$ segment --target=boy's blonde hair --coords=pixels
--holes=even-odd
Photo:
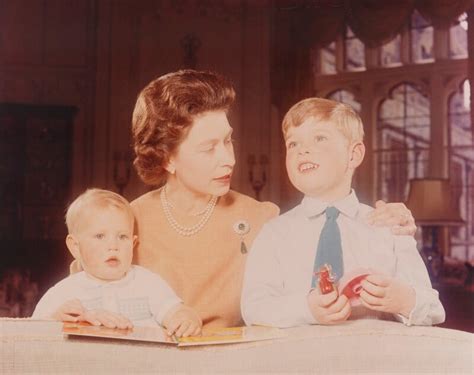
[[[74,232],[77,228],[80,217],[86,208],[93,206],[93,207],[108,208],[112,207],[123,211],[129,215],[132,221],[134,217],[133,212],[129,203],[124,197],[112,191],[94,188],[90,188],[76,198],[69,206],[66,212],[65,219],[69,234]]]
[[[342,132],[344,136],[348,139],[350,143],[363,141],[364,133],[362,121],[353,108],[346,104],[328,99],[312,97],[302,100],[291,107],[284,117],[282,124],[282,129],[285,139],[289,129],[293,127],[298,127],[309,118],[313,118],[316,122],[325,121],[333,123],[338,130]]]

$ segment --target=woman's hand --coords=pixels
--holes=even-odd
[[[375,209],[367,217],[369,224],[377,226],[390,226],[393,234],[400,235],[408,235],[413,236],[416,231],[415,221],[409,209],[402,203],[387,203],[381,200],[380,200],[375,203]]]

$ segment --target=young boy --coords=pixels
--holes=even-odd
[[[180,336],[196,335],[200,333],[202,324],[197,312],[182,304],[180,299],[161,277],[142,267],[131,264],[136,237],[133,233],[134,225],[134,217],[130,206],[126,199],[114,192],[97,189],[89,189],[75,200],[67,209],[66,222],[69,233],[66,238],[66,244],[69,250],[82,267],[83,271],[67,277],[48,290],[37,305],[32,317],[39,319],[51,319],[63,321],[86,321],[95,325],[102,325],[112,328],[131,328],[132,324],[139,325],[153,325],[160,324],[166,327],[168,334]]]
[[[360,203],[351,187],[353,173],[363,160],[365,149],[363,142],[363,127],[359,116],[347,105],[329,100],[317,98],[309,98],[298,103],[291,108],[283,120],[283,132],[287,148],[286,163],[287,171],[292,184],[305,195],[300,205],[267,223],[256,238],[247,260],[241,304],[243,317],[247,325],[256,324],[284,327],[309,324],[333,324],[347,320],[349,316],[366,317],[373,315],[379,318],[388,314],[408,325],[429,325],[444,322],[445,314],[437,293],[431,286],[428,274],[412,237],[393,235],[388,229],[369,226],[365,219],[372,208]],[[360,301],[362,306],[352,308],[347,297],[336,290],[323,295],[314,279],[314,273],[321,269],[316,267],[320,256],[329,259],[337,281],[341,276],[361,267],[378,271],[369,275],[361,284]],[[328,226],[323,242],[332,244],[325,256],[318,243],[324,226]],[[331,240],[325,238],[331,230],[334,235]],[[339,245],[335,245],[339,236]]]

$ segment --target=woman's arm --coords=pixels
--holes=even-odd
[[[380,226],[390,226],[393,234],[400,235],[407,235],[414,236],[416,229],[415,221],[410,210],[409,210],[404,203],[387,203],[381,200],[380,200],[375,203],[375,209],[368,216],[368,220],[371,225]]]

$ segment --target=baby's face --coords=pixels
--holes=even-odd
[[[82,266],[85,272],[98,279],[105,281],[110,281],[122,279],[130,268],[133,254],[133,244],[134,240],[133,231],[133,218],[126,212],[114,207],[91,207],[80,217],[81,222],[78,226],[75,237],[78,243]]]
[[[344,197],[350,188],[352,173],[349,167],[350,153],[349,142],[333,123],[317,121],[313,118],[307,118],[300,126],[289,128],[286,135],[286,165],[289,178],[293,185],[304,194],[317,197],[323,200],[330,201]]]

